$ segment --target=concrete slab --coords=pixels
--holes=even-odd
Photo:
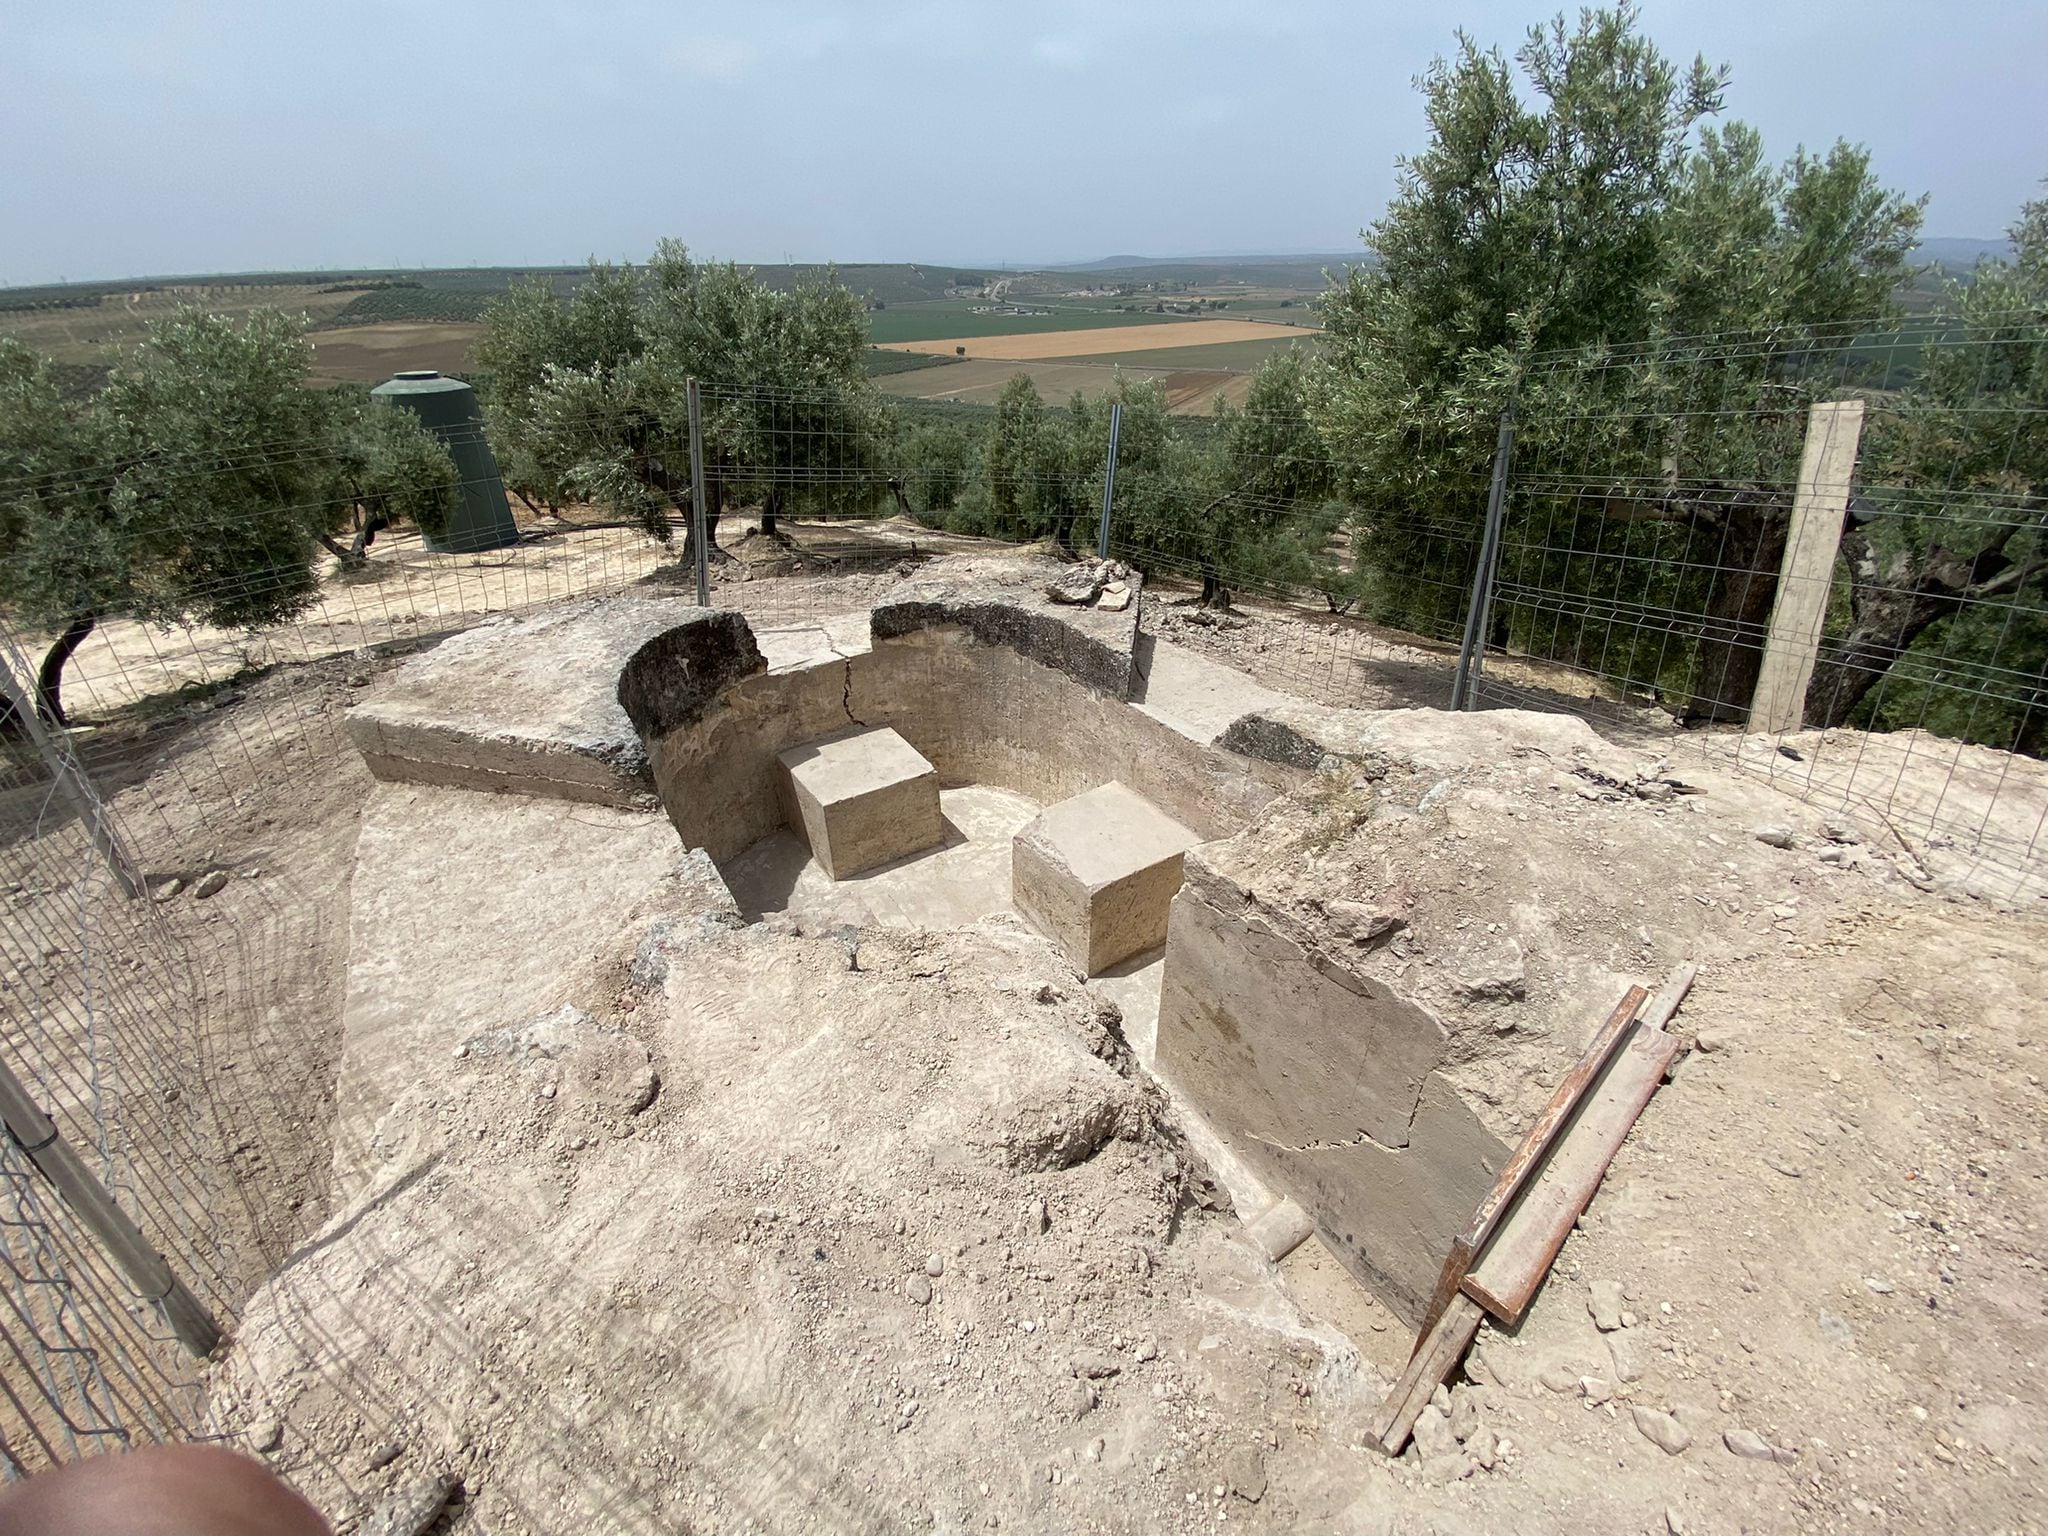
[[[584,966],[625,927],[638,906],[692,864],[665,818],[654,814],[417,785],[378,784],[364,807],[350,894],[350,946],[336,1091],[334,1166],[338,1191],[351,1192],[379,1166],[373,1143],[404,1132],[382,1124],[393,1107],[421,1078],[450,1064],[454,1050],[478,1031],[520,1022],[586,996]]]
[[[755,637],[771,673],[791,671],[866,654],[871,648],[869,612],[865,608],[841,614],[823,615],[798,621],[770,619],[753,626]]]
[[[819,865],[834,879],[841,880],[939,845],[943,840],[937,772],[895,730],[884,727],[838,734],[778,753],[786,824],[803,835]]]
[[[816,863],[800,834],[780,829],[727,863],[721,870],[745,920],[753,921],[768,913],[786,912],[800,920],[807,933],[845,925],[935,929],[966,928],[988,917],[1015,912],[1010,900],[1012,839],[1036,816],[1041,806],[1027,797],[992,787],[972,786],[940,791],[944,841],[935,849],[863,872],[850,880],[835,881]]]
[[[1136,681],[1130,700],[1143,713],[1202,743],[1212,743],[1244,716],[1288,704],[1287,698],[1259,683],[1249,675],[1147,633],[1136,638]]]
[[[379,779],[498,791],[628,807],[652,805],[654,786],[647,755],[620,691],[621,675],[628,662],[659,636],[712,617],[683,599],[613,598],[577,600],[515,618],[492,620],[452,637],[398,669],[379,689],[349,710],[346,733]]]
[[[1012,897],[1019,911],[1058,942],[1084,974],[1093,976],[1166,941],[1168,910],[1181,881],[1182,854],[1203,840],[1197,834],[1119,782],[1112,781],[1050,807],[1018,835],[1012,863]]]

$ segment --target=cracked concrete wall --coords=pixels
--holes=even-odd
[[[938,626],[879,641],[866,653],[743,678],[693,723],[648,742],[656,788],[684,842],[725,862],[783,824],[774,759],[784,749],[856,726],[891,726],[932,763],[944,788],[990,784],[1049,804],[1117,779],[1205,837],[1221,837],[1244,826],[1273,796],[1302,782],[1300,772],[1223,752],[1007,647],[984,643],[957,626]]]
[[[1186,857],[1184,883],[1172,906],[1158,1026],[1157,1068],[1262,1175],[1310,1213],[1324,1239],[1355,1276],[1410,1322],[1419,1322],[1451,1242],[1469,1220],[1509,1153],[1440,1071],[1448,1035],[1434,1015],[1327,954],[1295,923],[1207,864],[1198,849]]]

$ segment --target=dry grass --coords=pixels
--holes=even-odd
[[[347,382],[379,383],[403,369],[433,368],[444,373],[465,373],[472,366],[472,348],[483,327],[471,322],[386,322],[313,333],[314,357],[310,378],[320,384]]]

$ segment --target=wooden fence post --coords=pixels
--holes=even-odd
[[[1831,595],[1834,572],[1858,454],[1865,407],[1862,400],[1818,402],[1811,407],[1793,509],[1750,716],[1750,732],[1776,735],[1799,729]]]

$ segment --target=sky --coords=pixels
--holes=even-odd
[[[713,258],[1040,264],[1105,256],[1348,252],[1395,188],[1395,158],[1425,142],[1414,77],[1453,44],[1454,26],[1510,50],[1546,1],[1467,0],[1444,7],[1370,0],[1143,0],[986,4],[979,0],[727,0],[727,4],[308,0],[0,0],[0,284],[241,270],[535,264],[643,256],[666,234]],[[1774,157],[1844,138],[1867,145],[1889,186],[1930,196],[1929,235],[1997,236],[2048,175],[2048,4],[2040,0],[1644,0],[1645,28],[1669,54],[1730,65],[1729,114],[1757,125]]]

